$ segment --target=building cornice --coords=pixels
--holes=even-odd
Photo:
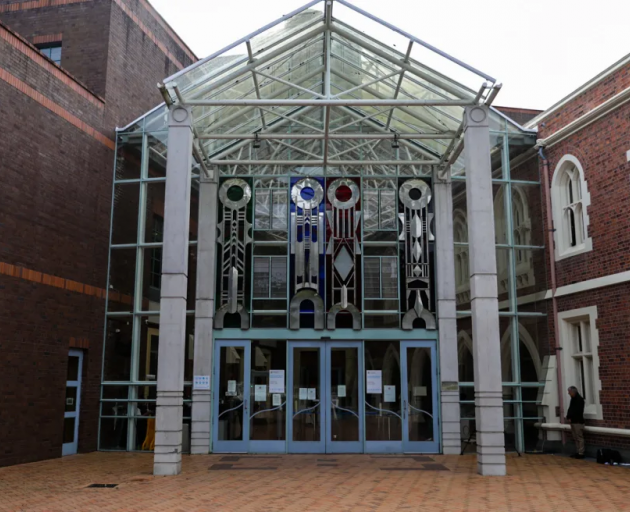
[[[537,147],[551,147],[591,124],[611,112],[623,105],[630,100],[630,87],[625,89],[606,101],[602,103],[585,114],[543,139],[537,140]]]
[[[630,63],[630,54],[628,54],[578,88],[533,119],[526,123],[525,127],[532,129],[553,114],[584,93],[621,68]]]

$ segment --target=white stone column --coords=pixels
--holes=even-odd
[[[175,475],[181,472],[183,396],[186,315],[189,238],[190,200],[193,132],[191,111],[181,107],[173,107],[169,113],[168,149],[164,217],[164,234],[160,314],[160,339],[158,357],[157,401],[154,470],[154,475]]]
[[[437,168],[434,177],[435,216],[438,324],[440,363],[440,390],[443,454],[461,454],[461,433],[458,376],[458,360],[456,306],[456,294],[453,235],[453,210],[450,168]]]
[[[476,417],[478,474],[502,476],[506,474],[502,388],[496,266],[495,237],[489,131],[489,107],[474,106],[465,108],[464,129],[466,183],[471,295]]]
[[[194,356],[194,375],[209,377],[212,384],[213,326],[214,313],[216,253],[218,186],[218,170],[213,170],[210,178],[203,176],[200,181],[197,262],[196,304],[195,325]],[[210,452],[211,429],[211,390],[205,390],[193,389],[191,449],[191,454],[206,454]]]

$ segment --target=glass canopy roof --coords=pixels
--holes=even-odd
[[[245,173],[244,168],[263,165],[267,173],[286,174],[286,166],[310,168],[325,167],[330,172],[336,170],[353,174],[358,166],[369,169],[368,173],[380,174],[384,168],[399,165],[418,170],[436,164],[455,163],[461,152],[463,110],[466,105],[490,105],[501,87],[494,78],[452,57],[417,38],[381,20],[344,0],[314,0],[304,6],[166,79],[160,87],[167,103],[188,106],[193,112],[196,155],[207,169],[212,166],[231,166],[232,173]],[[491,122],[504,124],[495,110]]]

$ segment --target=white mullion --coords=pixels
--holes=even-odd
[[[289,86],[290,88],[294,88],[312,95],[318,98],[324,98],[324,96],[310,89],[296,85],[296,84],[271,75],[269,75],[260,71],[254,70],[253,73],[264,77],[270,80]]]
[[[363,117],[363,120],[366,120],[371,119],[382,114],[393,111],[396,107],[389,107],[384,109],[368,115],[366,112],[365,117]],[[343,129],[353,125],[356,124],[356,120],[351,122],[347,123],[344,125],[337,127],[333,130],[332,129],[332,133],[336,133]]]
[[[317,70],[304,76],[299,78],[295,83],[299,84],[311,79],[321,72],[322,67],[320,66]],[[216,129],[231,121],[235,118],[243,114],[244,113],[239,113],[233,114],[224,119],[222,119],[220,123],[213,127]],[[289,91],[291,87],[287,87],[280,89],[268,97],[272,99],[280,96]],[[198,124],[205,119],[216,112],[216,110],[205,113],[205,114],[194,121]],[[263,82],[261,85],[261,90],[268,86],[272,82]],[[294,72],[294,70],[290,70],[280,75],[281,77]],[[305,64],[322,55],[319,55],[304,62]],[[256,107],[245,107],[244,110],[248,111],[253,109]]]
[[[397,86],[394,95],[394,99],[397,99],[402,85],[405,73],[404,68],[400,73],[400,74]],[[413,45],[413,41],[410,41],[404,61],[408,63],[410,55]],[[389,129],[391,121],[393,114],[393,109],[388,118],[385,128]]]
[[[385,76],[378,78],[372,80],[366,83],[359,85],[347,90],[341,92],[333,96],[333,98],[340,98],[342,95],[349,94],[356,91],[370,86],[386,80],[401,73],[399,71],[395,71]]]
[[[274,112],[274,111],[265,107],[261,107],[261,110],[272,114],[279,117],[301,125],[308,129],[313,130],[320,133],[324,133],[320,129],[306,123],[289,116],[293,114],[299,115],[299,110],[295,110],[289,115],[278,112]],[[273,125],[269,127],[270,130],[273,129]]]

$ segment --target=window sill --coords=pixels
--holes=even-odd
[[[603,411],[601,405],[597,404],[598,405],[589,405],[585,407],[584,418],[588,420],[603,420]]]
[[[556,262],[574,256],[592,251],[592,238],[587,238],[583,243],[578,246],[563,250],[562,252],[556,251]]]

